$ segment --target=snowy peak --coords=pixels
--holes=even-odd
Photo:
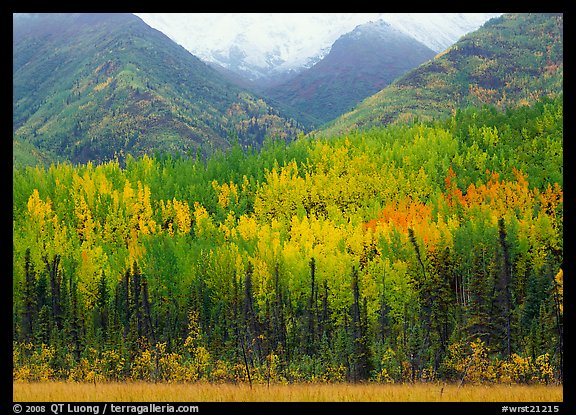
[[[193,14],[171,14],[136,14],[151,26],[163,32],[175,41],[203,60],[214,63],[256,79],[276,72],[282,72],[311,66],[328,53],[332,44],[341,34],[351,31],[356,26],[367,21],[367,17],[377,19],[378,14],[338,13],[215,13]]]
[[[382,89],[403,74],[435,56],[436,52],[385,21],[380,20],[359,25],[353,30],[339,37],[332,46],[329,53],[318,63],[284,82],[265,88],[265,93],[276,101],[296,109],[301,122],[319,125],[329,121],[352,108],[359,102]]]
[[[203,13],[181,14],[161,13],[157,14],[136,14],[149,25],[163,32],[176,42],[198,57],[208,62],[217,64],[253,80],[284,72],[297,71],[310,67],[327,55],[332,45],[341,35],[351,32],[359,25],[380,20],[405,33],[437,52],[444,50],[465,34],[478,28],[491,17],[496,17],[498,13],[358,13]]]
[[[404,32],[396,28],[389,23],[381,19],[375,21],[371,21],[357,26],[350,32],[342,35],[341,37],[347,36],[353,38],[360,38],[364,36],[380,36],[384,35],[388,37],[391,32],[401,33],[405,36]]]

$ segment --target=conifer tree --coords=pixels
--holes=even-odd
[[[310,269],[310,292],[306,312],[306,325],[305,346],[306,354],[313,356],[316,352],[317,348],[316,341],[317,313],[316,306],[317,291],[315,278],[316,270],[315,258],[311,258],[309,265]]]
[[[500,316],[495,316],[498,325],[500,326],[497,330],[503,339],[503,343],[501,349],[503,356],[507,357],[511,356],[512,351],[511,326],[511,318],[512,310],[510,286],[511,282],[511,263],[507,235],[503,217],[498,219],[499,239],[502,256],[498,281],[495,285],[496,293],[495,297],[496,305],[496,309]]]
[[[36,273],[34,269],[34,265],[31,260],[30,255],[30,248],[27,248],[25,254],[25,273],[24,286],[22,296],[22,304],[23,308],[22,312],[21,337],[25,342],[31,340],[33,333],[34,318],[37,312],[36,309],[37,305],[36,292]]]
[[[351,369],[352,381],[357,382],[367,380],[369,377],[371,368],[370,355],[370,351],[368,347],[366,304],[365,297],[363,302],[364,307],[362,307],[358,281],[358,272],[355,266],[352,267],[352,285],[353,301],[351,309],[351,315],[353,351],[351,358]]]

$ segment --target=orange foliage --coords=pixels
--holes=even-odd
[[[538,205],[548,216],[556,216],[563,202],[563,192],[559,184],[549,185],[545,191],[541,192],[537,189],[530,189],[526,174],[513,168],[514,180],[501,180],[499,174],[495,172],[486,171],[487,177],[486,183],[478,185],[470,184],[464,194],[457,186],[456,174],[450,166],[445,179],[445,191],[441,196],[450,210],[457,216],[469,214],[472,208],[488,209],[497,217],[502,217],[510,213],[518,215],[528,211],[531,217],[533,206]],[[439,214],[436,222],[432,217],[432,206],[410,198],[405,198],[387,204],[378,217],[364,224],[365,229],[377,230],[386,232],[395,229],[407,235],[408,228],[412,228],[423,240],[429,249],[434,249],[434,244],[439,241],[442,230],[446,224],[441,223],[442,219]]]
[[[497,216],[502,216],[507,212],[511,210],[522,211],[534,205],[536,190],[530,190],[526,175],[519,170],[513,169],[515,177],[515,181],[507,181],[501,180],[498,173],[487,171],[488,179],[487,183],[477,186],[470,184],[463,199],[466,207],[470,208],[474,206],[485,206],[491,209]]]
[[[375,229],[380,225],[390,225],[400,229],[406,232],[408,228],[429,220],[431,216],[431,207],[417,200],[416,201],[409,199],[404,199],[392,202],[385,206],[381,213],[380,217],[372,220],[365,224],[366,229]]]
[[[451,166],[450,165],[445,182],[446,193],[444,197],[446,200],[449,207],[452,209],[457,201],[460,205],[464,205],[466,202],[461,191],[457,186],[456,180],[456,175]]]

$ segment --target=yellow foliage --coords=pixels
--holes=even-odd
[[[192,223],[190,209],[188,203],[185,201],[179,201],[175,198],[172,200],[168,200],[166,203],[162,200],[160,201],[162,221],[168,233],[173,237],[175,233],[174,225],[176,225],[176,229],[179,234],[187,234],[190,232]]]
[[[109,380],[115,380],[120,379],[126,363],[125,359],[115,350],[105,350],[102,354],[101,358],[97,360],[97,365],[103,377]]]
[[[254,216],[249,216],[243,215],[238,219],[238,224],[236,230],[239,236],[246,241],[252,240],[257,237],[258,229],[258,225]]]
[[[231,203],[238,204],[238,187],[232,182],[219,185],[215,179],[212,183],[212,187],[213,187],[217,194],[218,200],[218,205],[225,209],[229,207]]]
[[[266,182],[261,186],[257,192],[254,204],[255,215],[259,218],[269,219],[276,218],[290,218],[300,205],[304,197],[303,195],[306,189],[305,184],[305,180],[299,176],[298,164],[294,161],[291,161],[278,170],[276,166],[270,171],[266,170],[265,177]]]
[[[496,102],[498,97],[498,90],[492,89],[487,89],[480,86],[476,84],[469,84],[469,93],[477,98],[481,103],[486,104],[492,104]]]
[[[176,223],[180,232],[183,234],[189,233],[191,229],[191,216],[189,207],[186,201],[181,202],[174,199],[173,203],[175,214]]]
[[[126,179],[123,191],[122,198],[125,203],[132,200],[134,196],[134,191],[130,182],[128,179]]]
[[[37,221],[39,224],[43,224],[45,220],[52,218],[52,205],[50,199],[45,202],[41,200],[38,190],[34,189],[31,195],[28,200],[27,204],[27,208],[30,216],[33,220]]]
[[[207,237],[211,236],[216,229],[212,219],[205,208],[199,203],[195,201],[194,208],[194,212],[195,232],[198,237]]]
[[[237,233],[236,228],[237,222],[234,211],[230,211],[227,216],[224,222],[220,224],[219,229],[223,236],[226,241],[229,241],[237,237]]]
[[[136,380],[141,379],[145,380],[152,379],[152,372],[154,369],[153,356],[151,350],[147,349],[140,352],[140,354],[135,357],[132,364],[131,375],[132,379]]]
[[[271,223],[266,223],[259,225],[257,233],[257,252],[259,257],[269,264],[275,263],[281,254],[282,246],[281,237],[280,233],[282,228],[276,219],[272,219]]]
[[[138,200],[133,206],[133,213],[135,213],[137,218],[138,227],[142,234],[148,234],[155,233],[156,229],[156,224],[152,217],[153,213],[150,200],[150,188],[146,185],[142,185],[140,181],[138,183]]]
[[[188,331],[189,333],[185,341],[184,346],[187,351],[192,355],[195,355],[197,347],[199,347],[200,342],[202,338],[199,322],[199,314],[197,310],[191,309],[188,313]]]
[[[536,358],[536,365],[538,372],[538,380],[542,382],[548,383],[549,380],[553,378],[553,368],[550,362],[550,357],[548,353],[543,354],[545,355],[541,355]]]
[[[97,225],[94,220],[91,212],[83,196],[81,194],[75,201],[75,214],[78,221],[77,225],[76,230],[81,241],[86,244],[91,245],[94,241],[97,230]]]
[[[560,313],[563,314],[563,272],[562,268],[561,268],[555,277],[556,289],[557,292],[559,305]]]
[[[109,85],[112,80],[112,77],[108,77],[105,81],[95,85],[94,90],[96,92],[98,92],[102,90],[107,86]]]
[[[483,341],[479,339],[467,345],[462,342],[456,342],[449,345],[449,351],[446,366],[457,371],[466,382],[474,384],[489,382],[512,383],[548,383],[553,377],[553,368],[550,362],[550,356],[546,354],[538,356],[535,361],[530,357],[523,357],[515,353],[505,360],[488,358],[488,350]]]
[[[55,374],[52,363],[56,353],[56,351],[53,346],[49,346],[43,343],[41,344],[39,349],[32,350],[33,346],[32,343],[14,343],[15,354],[13,351],[13,379],[19,381],[36,381],[45,382],[53,379]],[[20,359],[21,354],[30,354],[31,351],[31,355],[26,364],[21,364]]]
[[[169,382],[177,382],[195,380],[188,375],[186,368],[182,364],[182,356],[174,352],[170,353],[162,353],[160,358],[158,360],[158,375],[160,379]]]
[[[235,380],[233,376],[233,371],[230,364],[228,361],[217,359],[214,364],[214,367],[211,372],[211,383],[224,383]]]
[[[81,251],[81,260],[77,269],[79,283],[78,287],[85,297],[88,307],[92,307],[96,301],[98,282],[103,272],[106,274],[108,267],[108,256],[101,246],[96,245],[94,246],[88,246]]]
[[[210,364],[211,359],[211,355],[205,347],[201,346],[196,349],[196,352],[194,358],[195,368],[195,372],[199,378],[205,375]]]

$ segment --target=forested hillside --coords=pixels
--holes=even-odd
[[[427,120],[449,117],[455,111],[468,105],[492,105],[502,110],[528,104],[543,96],[557,96],[563,87],[563,15],[542,13],[509,13],[488,21],[478,30],[464,36],[452,46],[432,59],[397,79],[390,85],[361,103],[351,111],[330,122],[319,130],[325,136],[341,134],[357,129],[416,119]]]
[[[124,167],[116,161],[13,169],[13,376],[15,380],[65,379],[90,381],[120,379],[272,382],[368,380],[387,382],[446,380],[473,382],[551,382],[563,379],[563,104],[562,94],[505,112],[493,107],[468,107],[436,122],[391,125],[329,138],[301,138],[289,144],[269,139],[260,152],[235,147],[206,160],[185,156],[127,157]]]
[[[40,13],[29,15],[14,14],[13,21],[13,159],[15,164],[31,164],[70,161],[74,163],[98,162],[116,159],[122,162],[129,153],[135,157],[160,151],[209,155],[220,149],[230,148],[234,142],[259,147],[266,136],[289,140],[302,130],[294,120],[288,119],[260,97],[238,87],[160,32],[151,28],[136,16],[128,13]]]

